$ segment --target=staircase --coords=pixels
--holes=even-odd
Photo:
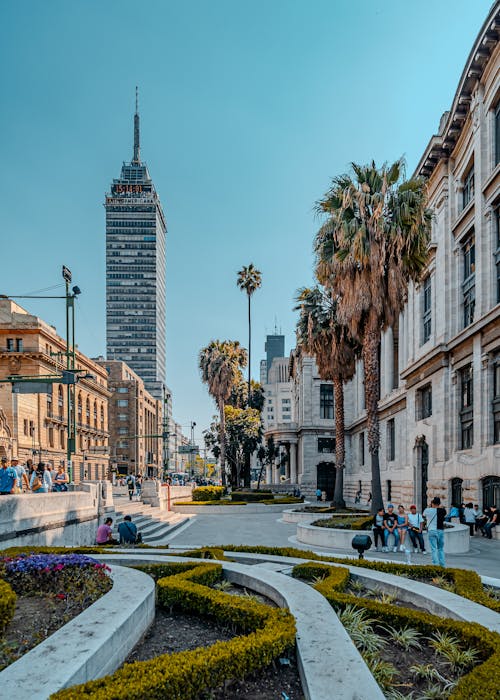
[[[137,526],[138,532],[142,533],[143,543],[156,546],[168,543],[166,539],[179,527],[188,521],[191,516],[186,515],[160,509],[143,503],[139,501],[128,501],[128,495],[125,499],[115,495],[115,513],[116,517],[114,525],[117,527],[123,520],[126,515],[130,515],[133,523]]]

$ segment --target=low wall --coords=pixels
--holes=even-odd
[[[172,510],[179,513],[190,514],[249,514],[275,512],[280,513],[287,508],[289,504],[285,504],[267,505],[255,503],[248,503],[247,505],[219,506],[214,501],[214,505],[207,506],[185,505],[181,503],[173,503]]]
[[[154,507],[158,507],[163,510],[172,510],[172,503],[176,500],[191,500],[192,496],[192,486],[168,486],[156,481],[149,480],[143,482],[141,497],[142,502],[150,505]]]
[[[86,483],[81,485],[82,490],[57,493],[37,494],[21,494],[1,497],[0,520],[0,550],[13,546],[70,546],[89,545],[94,543],[97,527],[102,521],[104,514],[113,513],[109,498],[104,502],[101,484],[96,483]]]
[[[352,540],[355,535],[359,534],[368,535],[374,540],[372,530],[367,530],[357,531],[318,527],[301,523],[297,523],[297,540],[301,543],[314,546],[318,546],[333,549],[347,549],[352,550]],[[450,554],[459,554],[469,552],[470,546],[470,536],[468,526],[459,524],[452,524],[452,526],[445,529],[445,535],[444,552]],[[425,531],[424,538],[426,548],[430,553],[430,547],[427,534]],[[390,538],[389,544],[393,543],[393,538]]]
[[[332,517],[345,518],[347,514],[341,514],[335,515],[335,513],[316,513],[302,512],[291,509],[283,510],[283,514],[282,518],[283,522],[292,523],[302,523],[309,524],[317,520],[324,519],[329,519]],[[365,511],[360,513],[348,513],[349,517],[363,517],[367,515]]]

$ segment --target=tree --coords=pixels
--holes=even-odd
[[[255,291],[261,287],[262,281],[261,272],[256,269],[252,263],[248,267],[244,265],[238,273],[237,284],[240,290],[244,290],[247,294],[248,302],[248,353],[249,357],[248,366],[248,385],[247,394],[248,400],[250,403],[251,391],[251,298]],[[247,454],[245,464],[245,476],[244,474],[245,487],[250,487],[250,454]]]
[[[317,258],[316,273],[319,280],[337,299],[337,319],[347,326],[351,335],[361,343],[364,372],[365,400],[372,481],[372,513],[383,505],[380,475],[379,454],[380,441],[378,411],[380,369],[378,355],[381,333],[394,324],[405,304],[409,283],[418,282],[427,263],[432,213],[427,207],[426,183],[420,178],[404,179],[404,161],[400,159],[390,166],[385,164],[378,169],[374,162],[365,166],[352,164],[353,174],[342,175],[333,179],[331,188],[317,204],[318,211],[327,217],[316,237],[315,246]]]
[[[343,480],[345,461],[344,383],[354,376],[356,356],[359,352],[359,345],[351,338],[346,327],[338,323],[336,312],[336,301],[319,286],[312,288],[302,288],[297,292],[295,310],[300,311],[296,329],[297,345],[315,358],[320,377],[333,382],[334,392],[335,426],[335,461],[336,473],[333,505],[337,508],[345,508],[343,492]]]
[[[225,424],[224,407],[233,387],[241,375],[241,370],[246,366],[247,354],[238,341],[223,341],[215,340],[199,352],[199,368],[201,372],[202,381],[208,385],[208,390],[218,406],[220,418],[220,450],[221,476],[223,484],[225,484]]]
[[[257,490],[260,490],[260,485],[264,469],[266,465],[272,467],[275,459],[279,453],[279,447],[275,445],[274,438],[271,436],[267,439],[266,446],[262,445],[259,448],[257,454],[261,467],[258,478]]]

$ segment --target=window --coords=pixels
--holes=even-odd
[[[496,278],[497,283],[496,288],[496,302],[500,304],[500,205],[493,211],[494,221],[494,231],[496,242],[495,248]]]
[[[429,274],[423,282],[422,293],[422,344],[426,343],[431,338],[431,323],[432,319],[431,304],[432,297],[431,284],[431,277]]]
[[[464,177],[463,184],[462,201],[462,205],[464,209],[473,199],[474,197],[474,167],[473,164]]]
[[[117,401],[117,406],[120,407],[127,407],[128,405],[128,400],[126,399],[121,399]]]
[[[28,424],[28,420],[26,419],[24,419],[23,424],[23,432],[25,436],[27,436],[29,435]]]
[[[8,337],[6,342],[7,344],[7,351],[12,352],[10,351],[14,351],[14,339]]]
[[[460,449],[468,449],[472,447],[473,443],[473,377],[472,366],[469,365],[460,371],[459,377],[460,379]]]
[[[392,499],[392,482],[391,480],[387,480],[386,483],[387,500],[389,503]]]
[[[16,339],[16,348],[17,352],[23,352],[23,339],[18,339],[20,338]]]
[[[82,399],[81,394],[78,395],[77,406],[77,413],[78,417],[77,419],[79,423],[82,423]]]
[[[493,419],[493,442],[496,444],[500,443],[500,357],[498,357],[495,362],[493,369],[494,373],[494,383],[493,381],[494,394],[492,403]]]
[[[364,432],[361,432],[359,436],[359,462],[361,466],[365,464],[365,439]]]
[[[328,384],[320,384],[320,419],[333,419],[333,386]]]
[[[104,432],[105,426],[104,407],[101,404],[100,414],[101,428]]]
[[[421,420],[430,417],[432,414],[432,388],[430,384],[428,384],[417,391],[416,396],[416,420]]]
[[[495,150],[495,166],[500,162],[500,100],[495,109],[494,122],[494,128]]]
[[[318,438],[318,453],[335,453],[335,438],[328,438],[322,437],[324,438]]]
[[[54,446],[54,431],[53,427],[49,427],[48,432],[48,437],[49,447],[53,448]]]
[[[29,420],[29,435],[33,437],[35,434],[35,425],[34,421]]]
[[[50,416],[52,415],[52,388],[50,388],[50,393],[47,394],[47,401],[46,405],[47,415]]]
[[[88,426],[90,423],[90,401],[88,397],[86,400],[86,422]]]
[[[64,398],[63,387],[60,385],[58,389],[58,401],[59,417],[62,417],[63,413],[64,402]]]
[[[117,392],[120,393],[128,393],[128,387],[118,387]]]
[[[98,402],[94,401],[93,408],[93,415],[94,427],[96,427],[97,429],[98,423],[98,418],[97,403]]]
[[[291,403],[291,399],[282,399],[282,405],[290,405]]]
[[[462,285],[463,297],[463,316],[464,328],[471,324],[474,320],[475,298],[475,238],[472,234],[466,241],[463,246],[463,281]]]
[[[395,461],[395,423],[394,419],[389,419],[387,422],[387,457],[388,461]]]
[[[64,430],[60,430],[59,432],[60,442],[60,447],[61,449],[65,449],[65,432]]]
[[[118,428],[118,434],[121,435],[125,435],[129,432],[128,431],[126,427],[122,427]]]

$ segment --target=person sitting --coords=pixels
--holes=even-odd
[[[460,513],[459,508],[456,504],[452,503],[448,514],[445,518],[445,522],[446,522],[450,523],[452,518],[458,518],[460,517]]]
[[[118,529],[119,536],[120,540],[120,544],[136,544],[138,538],[137,527],[132,521],[130,515],[125,515],[123,522],[119,524]]]
[[[474,509],[472,503],[468,503],[464,509],[464,522],[468,525],[470,532],[470,537],[474,536],[476,522],[476,518]]]
[[[101,545],[118,544],[118,542],[113,536],[113,532],[112,527],[113,519],[109,517],[105,519],[105,523],[101,525],[97,528],[96,539],[96,544]]]
[[[490,518],[484,526],[484,530],[485,534],[488,539],[492,539],[492,535],[491,531],[493,527],[495,527],[500,521],[500,511],[494,505],[490,507]]]
[[[397,553],[399,544],[399,535],[397,527],[397,520],[396,515],[394,512],[394,505],[390,502],[387,506],[387,511],[384,516],[384,546],[383,551],[388,552],[388,544],[389,538],[392,534],[394,537],[394,546],[393,551]]]
[[[400,539],[400,551],[404,551],[405,549],[404,543],[408,529],[408,518],[405,512],[404,506],[402,504],[398,506],[397,521],[397,526],[398,532]]]
[[[490,518],[490,507],[486,506],[483,511],[482,515],[479,518],[476,514],[476,521],[477,527],[481,532],[483,536],[487,536],[485,532],[484,527]]]
[[[423,533],[423,525],[424,521],[422,515],[417,512],[417,508],[414,504],[410,506],[410,512],[408,515],[408,531],[415,553],[418,552],[417,542],[419,546],[421,554],[426,554]]]

